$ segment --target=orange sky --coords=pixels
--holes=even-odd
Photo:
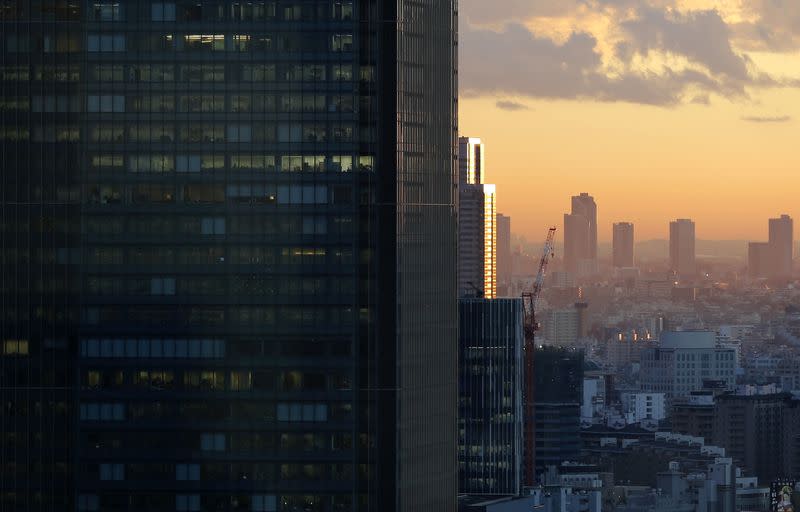
[[[698,239],[766,239],[767,219],[786,212],[800,221],[800,89],[796,87],[755,87],[747,84],[747,97],[731,97],[710,92],[704,105],[685,100],[668,106],[645,105],[627,101],[608,102],[590,98],[540,97],[534,84],[529,93],[524,84],[515,90],[469,91],[460,98],[460,134],[481,137],[486,145],[487,182],[497,184],[498,211],[512,216],[512,231],[533,240],[544,237],[547,225],[561,226],[563,213],[568,211],[570,195],[591,192],[598,204],[599,239],[610,240],[612,221],[634,221],[638,240],[668,237],[668,221],[681,216],[695,219]],[[800,70],[800,51],[765,51],[734,48],[734,52],[758,72],[784,77]],[[498,108],[497,101],[512,103],[516,110]],[[471,74],[466,73],[467,84],[462,78],[462,92],[470,87]],[[541,18],[530,18],[528,28],[541,25]],[[596,34],[598,48],[604,42],[600,29]],[[667,50],[657,57],[664,61],[672,58]]]

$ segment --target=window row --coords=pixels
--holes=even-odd
[[[184,1],[156,2],[149,5],[145,2],[142,7],[137,9],[137,4],[121,4],[117,1],[96,1],[90,5],[88,18],[92,21],[129,21],[138,20],[159,22],[178,21],[270,21],[276,20],[295,21],[347,21],[353,18],[353,2],[349,0],[333,0],[326,2],[310,2],[306,1],[288,2],[281,2],[279,7],[275,0],[254,0],[227,2]],[[47,19],[80,19],[80,10],[78,6],[73,6],[76,11],[70,11],[71,15],[67,17],[65,12]]]
[[[349,235],[353,233],[353,218],[345,215],[330,216],[318,215],[283,215],[277,214],[265,216],[231,216],[230,225],[225,217],[202,217],[182,216],[178,217],[153,215],[149,216],[144,215],[114,216],[110,215],[87,218],[85,233],[89,235],[106,236],[127,234],[154,237],[179,234],[192,235],[254,235],[265,236],[281,234],[290,235]]]
[[[215,422],[273,423],[277,421],[283,423],[319,423],[331,421],[341,422],[352,419],[352,406],[349,402],[307,403],[303,402],[278,404],[269,401],[235,400],[228,398],[222,400],[208,399],[202,400],[187,400],[178,402],[162,400],[141,402],[133,402],[126,404],[126,409],[123,413],[128,421],[149,421],[170,420],[183,422],[196,426],[200,421]],[[247,425],[236,424],[237,428],[247,428]],[[212,451],[218,451],[216,447]]]
[[[168,34],[144,33],[140,35],[117,33],[107,33],[87,34],[86,51],[90,53],[138,51],[155,52],[247,52],[251,51],[260,53],[273,51],[293,53],[298,52],[318,53],[325,52],[353,52],[353,34],[301,31],[269,34],[224,34],[218,33]],[[30,37],[12,34],[7,37],[5,52],[16,53],[36,51],[53,52],[80,52],[80,41],[76,34],[67,34],[59,38],[46,35]]]
[[[309,64],[241,63],[219,64],[191,64],[139,63],[126,65],[120,64],[97,64],[88,66],[90,80],[102,82],[151,83],[169,83],[173,82],[192,83],[224,82],[231,83],[241,82],[254,83],[279,81],[294,82],[300,81],[313,82],[352,82],[355,75],[361,84],[374,83],[375,69],[373,65],[362,65],[354,75],[354,64]],[[21,81],[76,82],[82,78],[80,65],[68,64],[47,64],[31,66],[17,64],[0,66],[0,80],[8,82]]]
[[[215,276],[199,275],[176,278],[170,277],[90,276],[85,279],[84,293],[91,296],[113,296],[117,297],[134,296],[225,297],[233,296],[265,298],[271,297],[320,298],[343,300],[354,297],[355,291],[355,282],[352,276],[305,277],[296,275],[270,276],[252,274],[248,276]]]
[[[178,95],[168,94],[130,95],[126,99],[125,95],[87,95],[86,108],[88,112],[108,113],[139,112],[169,113],[173,112],[192,113],[220,113],[224,112],[245,113],[281,112],[292,113],[303,112],[354,113],[354,96],[339,94],[330,95],[309,93],[305,94],[288,93],[284,94],[206,94]],[[83,102],[80,96],[52,95],[48,96],[8,96],[0,99],[0,111],[31,111],[36,113],[47,112],[81,112]],[[366,112],[371,108],[372,96],[361,96],[361,112]]]
[[[88,142],[129,143],[230,143],[346,143],[355,141],[355,130],[352,123],[344,122],[303,122],[215,123],[203,122],[177,123],[128,123],[122,121],[114,123],[91,123],[88,128]],[[35,125],[33,141],[44,138],[39,133],[58,132],[63,128],[58,126],[52,127]],[[79,139],[79,128],[73,124],[62,127],[75,133],[75,140]]]
[[[300,391],[347,391],[351,389],[351,380],[347,374],[340,372],[321,373],[321,372],[251,370],[186,370],[180,371],[153,369],[144,370],[100,369],[86,371],[82,374],[81,383],[82,388],[88,390],[141,389],[156,391],[168,390],[189,391],[231,391],[235,392],[254,391],[280,391],[285,392]]]
[[[182,430],[170,442],[172,456],[181,457],[201,451],[211,451],[253,455],[291,452],[318,453],[344,452],[352,449],[354,440],[351,431],[329,431],[330,425],[309,425],[305,426],[287,425],[279,425],[287,431],[269,429],[247,430],[235,430],[228,432],[200,432],[193,430]],[[93,428],[83,428],[84,450],[90,457],[104,455],[120,446],[125,446],[133,453],[140,452],[159,451],[163,448],[165,433],[157,430],[121,430],[117,429],[97,430],[102,427],[98,425]],[[360,434],[358,438],[359,445],[364,448],[368,447],[370,438],[365,434]],[[13,438],[14,446],[20,446],[27,440],[18,435]]]
[[[116,510],[127,509],[130,503],[137,510],[174,510],[178,512],[192,512],[234,510],[244,512],[344,512],[353,510],[353,501],[350,493],[335,495],[304,494],[300,495],[242,494],[211,493],[207,494],[181,494],[144,492],[138,491],[130,495],[117,492],[102,495],[94,494],[81,494],[78,498],[77,512],[96,512],[102,510]],[[253,480],[273,480],[277,478],[274,471],[263,472],[251,463],[252,469],[242,471],[246,464],[235,464],[225,470],[215,470],[215,475],[218,479],[232,481],[245,478],[252,471],[254,475],[265,475],[258,478],[247,478]],[[365,479],[368,466],[361,464],[359,468],[359,475]],[[366,496],[362,494],[360,503],[367,504]],[[347,479],[345,472],[341,469],[341,474]]]
[[[95,247],[88,250],[85,263],[92,265],[157,265],[161,266],[170,265],[217,265],[227,263],[233,265],[329,265],[331,268],[354,263],[353,250],[349,247],[285,246],[248,246],[223,248],[217,246],[177,247],[163,246],[149,247],[145,246],[129,248],[113,247]],[[25,251],[12,256],[20,261],[27,261]],[[368,255],[364,254],[361,261],[367,262]],[[12,257],[7,249],[7,258]]]
[[[225,357],[226,340],[201,339],[83,339],[81,343],[81,357],[88,358],[155,358],[159,359],[180,358],[220,359]]]
[[[230,155],[218,154],[147,154],[127,155],[127,169],[133,172],[147,172],[143,169],[148,169],[152,172],[175,172],[188,173],[225,170],[226,165],[230,170],[280,172],[350,172],[356,169],[361,172],[372,172],[374,168],[374,155],[361,155],[355,158],[350,155],[285,155],[279,156],[247,153]],[[102,153],[89,155],[89,168],[101,170],[125,170],[125,155]]]
[[[351,331],[356,319],[351,305],[317,305],[313,304],[295,305],[233,306],[171,304],[149,305],[115,305],[100,304],[83,308],[83,318],[86,325],[97,326],[132,326],[154,328],[196,328],[223,327],[229,324],[238,331],[243,332],[254,329],[280,328],[299,332],[325,330],[319,332],[331,335],[347,333]],[[361,318],[366,321],[369,310],[361,310]]]
[[[345,185],[338,185],[330,187],[326,185],[278,185],[252,184],[248,183],[234,185],[212,184],[193,184],[181,186],[154,184],[125,185],[117,184],[92,184],[87,186],[87,199],[90,204],[170,204],[180,203],[189,204],[244,203],[312,205],[341,204],[351,204],[352,187]]]

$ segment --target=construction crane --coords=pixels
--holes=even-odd
[[[524,400],[525,465],[525,482],[527,486],[535,486],[535,443],[534,420],[534,368],[535,334],[539,327],[535,314],[537,302],[543,287],[544,279],[549,261],[554,256],[554,243],[556,227],[551,227],[548,232],[539,265],[537,274],[531,291],[522,293],[524,312],[524,350],[525,368],[524,377],[525,381]]]

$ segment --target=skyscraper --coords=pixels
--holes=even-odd
[[[523,425],[522,411],[523,359],[523,299],[460,299],[459,304],[460,327],[459,388],[459,492],[474,494],[502,494],[519,495],[521,488]]]
[[[597,260],[598,239],[597,234],[597,206],[593,197],[587,193],[581,193],[580,195],[571,197],[571,203],[572,213],[582,215],[589,221],[589,247],[586,259]]]
[[[535,472],[539,474],[550,465],[558,466],[564,461],[576,461],[580,454],[580,410],[582,401],[583,371],[584,356],[582,352],[558,347],[544,347],[536,350],[534,359],[535,397]]]
[[[769,239],[770,249],[772,253],[771,258],[772,277],[784,278],[788,278],[792,276],[793,253],[793,221],[791,217],[787,215],[781,215],[781,217],[769,219]]]
[[[573,274],[577,274],[582,262],[586,261],[586,256],[589,252],[590,228],[589,222],[583,215],[575,214],[564,214],[564,262],[566,270]]]
[[[479,296],[489,298],[497,297],[497,239],[496,186],[484,183],[485,174],[483,152],[483,144],[479,138],[459,137],[459,220],[458,227],[459,243],[458,252],[459,296]]]
[[[612,242],[613,248],[613,266],[619,268],[634,267],[634,224],[626,222],[621,222],[613,224]]]
[[[496,226],[497,236],[497,279],[498,285],[504,288],[504,294],[508,293],[507,287],[512,283],[512,262],[511,239],[511,217],[498,213]]]
[[[757,242],[752,242],[748,244],[748,276],[755,278],[769,277],[772,272],[773,249],[771,243]]]
[[[670,223],[670,266],[672,270],[682,277],[688,277],[692,276],[696,273],[695,252],[695,225],[693,221],[689,219],[678,219]]]
[[[457,317],[455,4],[447,0],[306,3],[246,2],[101,2],[20,2],[3,11],[2,110],[0,117],[2,224],[2,370],[0,439],[20,439],[0,472],[4,510],[455,510],[457,488]]]
[[[459,167],[459,183],[464,184],[483,184],[485,179],[485,150],[484,145],[480,138],[468,137],[459,137],[458,143]]]
[[[566,269],[570,272],[580,275],[588,275],[597,271],[597,207],[593,197],[586,193],[571,197],[571,214],[564,214],[564,257]]]

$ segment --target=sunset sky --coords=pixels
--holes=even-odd
[[[800,222],[800,0],[460,0],[460,132],[485,139],[488,182],[498,185],[498,211],[512,216],[513,231],[534,240],[544,237],[547,225],[561,226],[563,213],[569,210],[570,196],[584,191],[593,194],[598,204],[599,239],[610,240],[612,221],[634,221],[638,240],[668,237],[668,220],[688,216],[696,221],[698,239],[767,239],[767,218],[786,212]]]

